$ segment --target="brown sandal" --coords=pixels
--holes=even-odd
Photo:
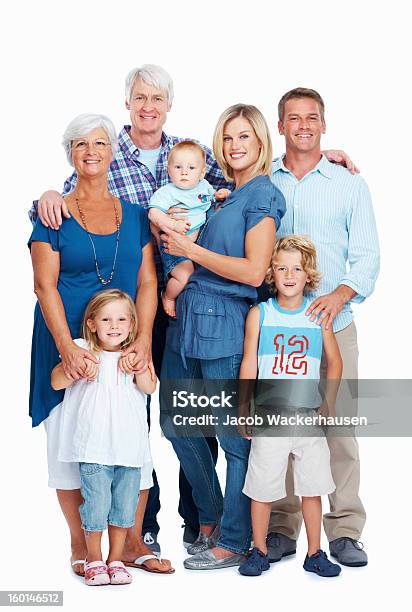
[[[144,565],[145,562],[151,559],[155,559],[161,563],[163,561],[154,554],[149,554],[136,558],[133,562],[123,561],[125,566],[132,567],[137,569],[141,569],[145,571],[150,573],[163,574],[171,574],[175,572],[175,568],[171,568],[166,571],[162,571],[155,569],[150,568]]]

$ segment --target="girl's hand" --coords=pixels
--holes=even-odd
[[[90,382],[96,379],[97,378],[99,369],[97,364],[91,361],[87,358],[85,358],[85,360],[86,368],[84,372],[83,377],[84,378]]]
[[[231,191],[230,190],[225,188],[222,188],[218,190],[214,193],[215,200],[222,201],[226,199],[231,195]]]
[[[83,377],[87,367],[86,359],[90,361],[94,364],[98,364],[99,362],[97,358],[89,351],[78,346],[73,342],[61,348],[60,350],[62,366],[65,376],[72,381],[78,380]]]
[[[134,353],[134,357],[131,357],[127,364],[132,364],[132,369],[129,370],[125,363],[119,361],[119,367],[123,373],[129,373],[135,372],[139,374],[145,372],[152,358],[151,349],[151,337],[141,334],[140,334],[132,344],[128,348],[123,351],[120,359]]]
[[[166,232],[161,234],[161,239],[164,245],[164,249],[166,253],[177,256],[182,256],[191,259],[190,255],[190,251],[193,245],[192,241],[188,238],[172,230]]]
[[[137,354],[134,352],[132,352],[128,354],[120,357],[118,362],[118,366],[121,372],[126,374],[130,374],[134,373],[134,365],[136,361]]]
[[[191,227],[191,223],[189,221],[182,219],[176,219],[175,222],[174,231],[178,233],[183,235],[187,233]]]

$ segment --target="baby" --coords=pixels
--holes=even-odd
[[[204,177],[206,173],[206,157],[203,148],[194,141],[185,140],[178,143],[171,149],[168,159],[168,172],[172,182],[158,189],[151,198],[149,205],[149,215],[152,231],[155,236],[159,246],[165,275],[167,282],[165,290],[162,294],[162,301],[165,312],[170,316],[176,317],[175,305],[176,299],[186,285],[190,276],[194,270],[193,264],[189,259],[179,256],[173,256],[165,252],[160,239],[160,233],[166,229],[171,229],[182,234],[186,234],[194,243],[198,236],[201,226],[205,223],[207,211],[213,202],[227,198],[230,194],[229,190],[221,189],[216,192]],[[184,219],[173,219],[167,213],[169,209],[174,208],[188,209]]]

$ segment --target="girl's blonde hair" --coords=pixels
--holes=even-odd
[[[102,350],[99,345],[96,331],[92,332],[87,324],[87,320],[94,320],[100,310],[113,301],[126,301],[131,319],[131,328],[128,337],[121,344],[122,351],[129,346],[135,339],[137,335],[137,317],[135,304],[127,293],[117,289],[107,289],[97,293],[92,297],[87,306],[83,317],[82,328],[82,337],[88,342],[91,351],[98,352]]]
[[[306,283],[304,293],[308,293],[315,290],[318,286],[322,275],[317,270],[317,266],[316,249],[313,242],[307,236],[299,235],[290,235],[283,237],[276,241],[272,255],[270,265],[265,278],[271,292],[276,293],[276,288],[274,280],[274,271],[277,261],[277,257],[280,250],[289,251],[296,251],[300,252],[302,261],[302,266],[309,278],[309,282]]]
[[[272,144],[269,129],[263,114],[253,105],[240,104],[236,104],[225,110],[221,115],[218,121],[214,132],[213,141],[213,149],[215,158],[227,181],[234,181],[233,169],[229,165],[225,159],[223,151],[223,139],[225,126],[231,120],[238,117],[243,117],[249,122],[255,133],[261,145],[260,153],[253,170],[253,177],[262,174],[270,176],[272,169]]]

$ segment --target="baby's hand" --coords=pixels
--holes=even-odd
[[[137,355],[134,351],[128,354],[128,355],[120,357],[118,362],[118,366],[121,372],[127,374],[132,374],[137,361]]]
[[[222,201],[226,199],[231,195],[231,191],[230,190],[225,188],[222,188],[218,190],[214,193],[215,200]]]
[[[90,382],[96,379],[98,375],[98,365],[87,358],[84,358],[85,365],[86,365],[85,369],[83,373],[83,378]]]
[[[191,226],[190,222],[184,219],[177,219],[175,220],[174,231],[175,231],[181,234],[186,234],[189,230]]]

